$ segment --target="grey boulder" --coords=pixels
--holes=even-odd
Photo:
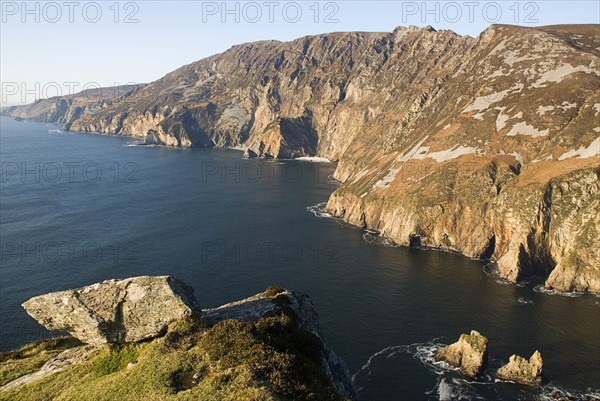
[[[160,336],[166,331],[168,324],[176,320],[193,315],[199,316],[201,312],[192,288],[171,276],[143,276],[119,280],[110,280],[77,289],[51,293],[32,298],[22,304],[27,313],[47,329],[66,331],[81,341],[88,344],[117,343],[136,342]]]

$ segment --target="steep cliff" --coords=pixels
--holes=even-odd
[[[245,147],[247,156],[282,158],[315,155],[339,162],[335,175],[343,183],[326,204],[329,212],[355,225],[371,228],[399,244],[440,248],[475,257],[496,260],[500,277],[515,282],[532,274],[547,277],[546,285],[557,290],[600,291],[599,173],[600,157],[600,30],[597,24],[528,28],[494,24],[475,39],[431,28],[400,27],[390,33],[335,33],[307,37],[289,42],[266,41],[235,46],[228,51],[183,67],[105,107],[68,120],[67,129],[139,136],[148,142],[177,146]]]
[[[67,125],[74,121],[82,118],[87,115],[121,101],[125,98],[133,94],[138,90],[144,87],[143,83],[114,87],[108,87],[104,88],[92,87],[81,92],[44,99],[40,99],[31,104],[20,106],[13,106],[0,109],[0,114],[25,119],[43,122],[55,122]]]

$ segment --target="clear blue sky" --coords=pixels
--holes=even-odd
[[[21,1],[1,1],[2,21],[0,31],[0,79],[2,83],[2,103],[7,104],[29,102],[46,94],[51,96],[57,93],[56,82],[64,94],[71,88],[97,84],[104,86],[134,82],[150,82],[183,65],[225,50],[234,44],[263,39],[289,40],[306,35],[336,31],[391,31],[398,25],[431,25],[437,29],[451,29],[458,33],[476,36],[493,22],[530,26],[573,23],[600,23],[600,1],[437,1],[265,1],[251,2],[227,2],[224,8],[222,1],[121,1],[115,6],[115,1],[76,1],[70,6],[65,1],[47,2],[29,2],[24,9]],[[124,22],[129,15],[129,23]]]

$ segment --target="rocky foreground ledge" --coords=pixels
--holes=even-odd
[[[244,400],[356,400],[356,395],[346,365],[324,342],[319,333],[317,312],[309,296],[296,292],[274,287],[252,297],[213,309],[201,309],[189,286],[170,276],[154,277],[145,276],[121,280],[110,280],[83,288],[53,293],[32,298],[23,304],[27,312],[48,329],[68,331],[72,337],[41,340],[16,351],[0,354],[0,400],[76,399],[81,400]]]

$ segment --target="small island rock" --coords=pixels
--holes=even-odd
[[[461,373],[472,379],[482,372],[486,365],[487,359],[487,345],[488,339],[473,329],[469,334],[461,334],[458,341],[435,352],[434,357],[436,361],[443,361],[452,366],[460,368]]]
[[[517,355],[512,355],[509,360],[509,363],[503,366],[497,371],[497,375],[500,379],[507,380],[531,386],[538,386],[542,384],[542,375],[543,361],[541,353],[536,350],[529,360]]]

